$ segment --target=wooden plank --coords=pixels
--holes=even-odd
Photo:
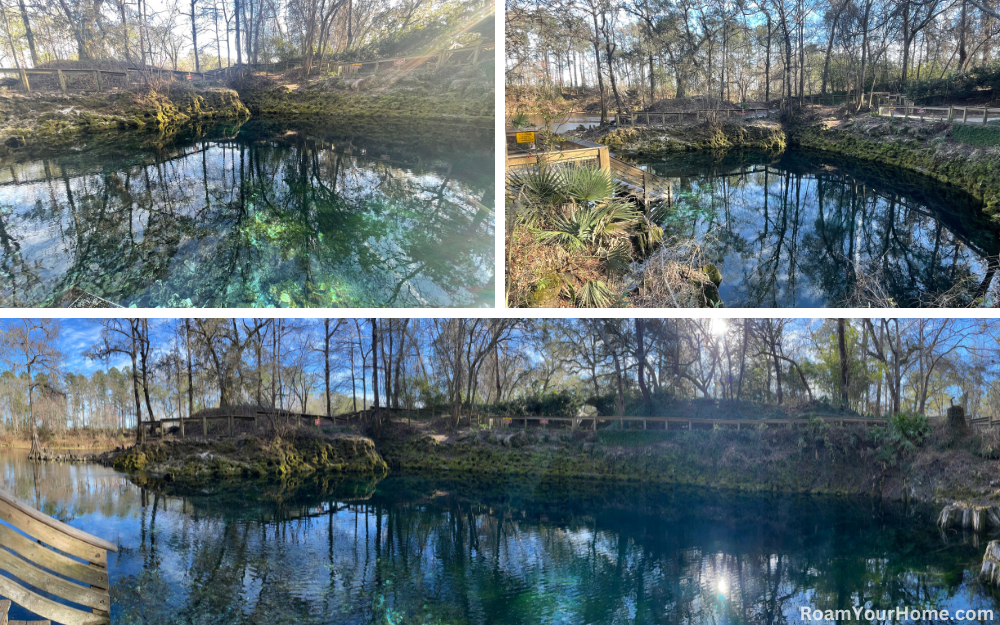
[[[8,598],[14,603],[44,618],[53,620],[64,625],[110,625],[110,618],[76,609],[56,602],[23,587],[14,581],[4,576],[0,576],[0,594]]]
[[[95,590],[61,578],[41,569],[5,550],[0,548],[0,570],[4,570],[28,585],[39,589],[71,602],[82,605],[92,609],[97,609],[106,611],[110,610],[110,597],[107,591]]]
[[[105,590],[109,588],[109,579],[107,571],[94,568],[43,546],[27,538],[4,525],[0,525],[0,544],[34,563],[57,573]]]
[[[0,489],[0,501],[34,521],[36,526],[40,525],[58,532],[77,541],[108,551],[117,553],[117,546],[106,540],[91,535],[83,531],[51,518],[37,511],[16,499],[8,492]],[[34,535],[31,531],[25,530],[30,535]],[[43,536],[34,536],[40,540]],[[21,530],[25,528],[18,526]]]

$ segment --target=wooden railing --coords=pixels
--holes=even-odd
[[[614,115],[610,116],[618,126],[629,126],[633,127],[637,125],[654,126],[661,126],[666,125],[668,121],[672,120],[678,123],[693,116],[694,121],[709,120],[713,119],[752,118],[766,117],[771,111],[766,108],[745,108],[733,109],[728,108],[724,109],[702,109],[693,111],[657,112],[632,112],[620,117]]]
[[[245,71],[287,70],[303,66],[303,62],[287,62],[283,63],[248,64],[198,72],[165,69],[156,67],[128,67],[123,70],[85,69],[52,69],[0,68],[0,75],[17,75],[25,91],[31,91],[30,75],[56,76],[62,93],[68,93],[71,77],[79,75],[91,77],[94,90],[101,92],[107,90],[106,78],[122,78],[124,87],[128,87],[133,79],[129,73],[148,75],[161,80],[202,82],[215,80]],[[377,74],[381,68],[392,67],[407,69],[432,62],[434,67],[476,65],[484,61],[483,52],[496,49],[494,42],[487,42],[471,47],[443,50],[427,55],[350,62],[330,61],[318,62],[312,66],[322,71],[324,67],[330,72],[336,67],[339,73],[360,73],[367,67]],[[458,56],[458,63],[450,62]]]
[[[807,425],[811,420],[807,418],[789,419],[717,419],[670,417],[649,417],[637,416],[623,417],[604,416],[560,417],[488,415],[487,422],[490,427],[510,427],[519,422],[526,430],[530,421],[542,428],[552,423],[569,423],[571,429],[596,429],[601,422],[618,422],[624,430],[625,423],[642,423],[642,429],[648,429],[648,424],[662,424],[664,430],[669,430],[671,424],[679,425],[681,430],[693,430],[696,426],[711,429],[720,426],[729,426],[739,430],[743,427],[756,427],[762,424],[770,426],[792,428],[798,425]],[[885,423],[885,419],[877,418],[843,417],[835,415],[818,416],[814,417],[824,422],[835,423],[839,425],[852,424],[869,426]]]
[[[331,71],[335,69],[341,74],[370,72],[376,74],[382,69],[392,68],[407,69],[429,64],[437,69],[446,65],[456,66],[475,65],[485,61],[483,52],[495,50],[495,42],[485,42],[473,47],[467,47],[444,50],[425,55],[349,62],[335,61],[318,61],[311,66],[320,72],[324,70]],[[267,73],[287,72],[292,69],[304,67],[304,63],[300,61],[288,61],[284,62],[248,64],[241,67]],[[207,75],[226,75],[239,69],[235,67],[207,71]],[[451,62],[457,58],[457,62]]]
[[[1000,119],[1000,108],[958,106],[938,107],[908,105],[904,106],[880,106],[878,112],[880,116],[899,117],[907,119],[916,118],[922,121],[926,119],[941,120],[952,122],[971,123],[981,123],[986,124],[992,115],[994,120]]]
[[[534,144],[516,143],[516,136],[526,132],[508,128],[506,132],[507,139],[505,168],[508,173],[512,170],[544,164],[548,165],[557,164],[591,162],[601,169],[611,171],[616,179],[622,184],[628,194],[635,196],[646,206],[658,202],[666,202],[672,206],[672,185],[670,181],[628,164],[612,156],[607,146],[577,138],[562,142],[562,149],[550,151],[517,150],[517,146]],[[534,131],[526,131],[533,136]]]
[[[18,500],[4,490],[0,491],[0,569],[13,577],[0,576],[0,593],[18,605],[42,617],[67,625],[105,625],[110,623],[110,600],[107,566],[107,551],[118,552],[115,545],[47,516]],[[82,607],[73,607],[43,596],[31,588],[39,590]]]
[[[628,164],[616,158],[612,157],[610,161],[611,168],[619,180],[631,188],[629,190],[648,207],[655,202],[666,202],[669,207],[673,204],[672,187],[670,181]]]

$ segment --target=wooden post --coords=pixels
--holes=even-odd
[[[644,417],[643,422],[643,429],[646,430],[647,428],[647,421]]]
[[[472,65],[478,64],[480,54],[482,47],[481,43],[477,45],[473,53]]]
[[[130,82],[128,70],[130,68],[126,68],[124,72],[124,82],[127,90],[130,86]]]
[[[25,91],[30,92],[30,85],[27,73],[24,68],[19,68],[20,75],[21,81]]]
[[[610,171],[611,165],[609,150],[606,146],[601,146],[603,147],[598,148],[598,160],[599,168],[603,171]]]
[[[94,78],[96,87],[99,92],[104,92],[101,76],[101,70],[94,70]]]
[[[436,64],[436,68],[439,69],[443,66],[445,58],[445,51],[443,50],[439,53],[438,58]]]
[[[949,122],[953,121],[954,115],[954,109],[953,105],[949,105],[948,109],[947,120]]]
[[[984,107],[983,114],[983,122],[984,126],[987,124],[988,120],[988,108]]]
[[[692,430],[693,425],[691,420],[688,421],[689,431]]]
[[[65,74],[61,69],[57,69],[57,73],[60,86],[60,88],[63,94],[67,94],[67,88]]]
[[[180,418],[180,434],[181,438],[185,438],[185,432],[184,419],[182,415]]]
[[[206,437],[206,439],[208,435],[207,424],[207,419],[205,415],[203,413],[202,422],[202,437]]]
[[[255,413],[253,417],[253,425],[254,433],[258,432],[258,420],[256,413]]]
[[[234,421],[233,416],[231,413],[228,418],[229,432],[229,436],[232,437],[234,433]]]

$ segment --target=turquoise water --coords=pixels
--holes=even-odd
[[[880,608],[928,606],[998,610],[997,593],[976,580],[986,541],[953,532],[941,534],[934,525],[934,509],[860,499],[742,494],[724,491],[576,482],[541,482],[531,478],[475,480],[459,478],[393,475],[383,480],[310,479],[283,484],[248,484],[241,488],[181,488],[165,484],[132,481],[108,469],[84,465],[29,465],[23,452],[0,451],[0,484],[45,512],[121,545],[110,558],[114,624],[389,624],[422,624],[797,623],[802,605],[825,609],[864,604]]]
[[[0,163],[0,307],[52,306],[68,293],[86,292],[125,307],[480,307],[494,304],[494,175],[492,129],[382,124],[374,128],[351,125],[307,126],[253,120],[241,126],[200,127],[166,143],[74,148],[53,156],[24,157]]]
[[[992,284],[1000,251],[1000,231],[971,196],[934,180],[894,167],[791,149],[781,154],[751,152],[741,153],[679,155],[643,165],[645,169],[673,180],[676,204],[658,218],[668,235],[693,236],[703,245],[706,256],[720,268],[724,279],[719,289],[726,307],[927,306],[965,306],[978,302],[995,303],[997,293]]]

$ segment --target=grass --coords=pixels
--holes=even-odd
[[[669,438],[676,433],[663,431],[652,431],[646,430],[642,431],[620,430],[606,430],[597,432],[597,439],[601,444],[609,446],[632,447],[639,447],[658,443]]]
[[[951,137],[954,141],[977,147],[995,147],[1000,146],[1000,125],[992,125],[990,124],[984,125],[957,124],[952,127]]]

